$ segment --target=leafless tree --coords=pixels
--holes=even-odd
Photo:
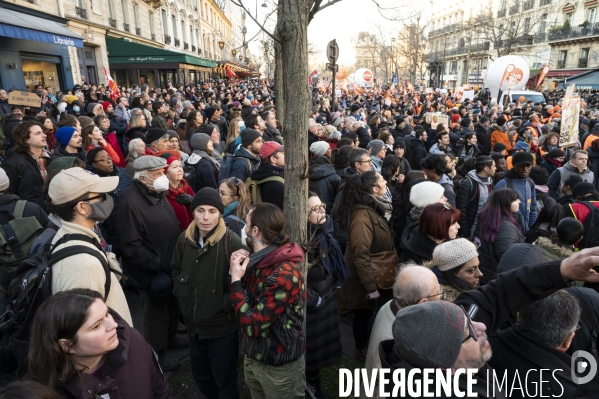
[[[428,41],[426,33],[429,26],[429,21],[424,16],[422,12],[414,14],[408,21],[407,20],[399,31],[393,49],[393,60],[397,70],[408,70],[410,80],[415,86],[418,80],[422,78],[425,73],[426,68],[425,55],[427,51]]]

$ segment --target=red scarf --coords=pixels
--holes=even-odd
[[[561,167],[563,166],[563,162],[558,160],[559,159],[551,158],[547,158],[548,161],[553,164],[557,166],[557,167]]]
[[[168,192],[166,196],[170,198],[174,198],[181,194],[186,194],[187,192],[188,183],[183,179],[182,179],[178,187],[174,189],[169,185],[169,187]]]

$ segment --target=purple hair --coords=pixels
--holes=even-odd
[[[507,219],[515,225],[518,229],[521,236],[520,227],[513,215],[511,211],[511,204],[519,198],[518,194],[515,190],[508,188],[501,188],[491,192],[487,202],[477,217],[477,228],[480,233],[480,239],[487,241],[494,241],[497,234],[504,219]]]

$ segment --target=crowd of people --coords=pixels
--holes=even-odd
[[[239,398],[238,352],[243,351],[243,378],[253,398],[324,398],[320,370],[339,363],[342,355],[340,321],[351,323],[356,359],[369,368],[484,368],[512,374],[530,369],[564,369],[544,393],[590,398],[599,381],[584,387],[571,378],[571,354],[581,349],[598,356],[596,348],[599,325],[599,279],[592,269],[599,261],[599,112],[594,101],[581,101],[579,144],[560,148],[561,97],[547,94],[545,104],[522,100],[502,107],[488,98],[461,99],[459,93],[424,92],[388,87],[348,90],[332,104],[331,91],[314,89],[308,118],[309,190],[305,218],[308,240],[294,244],[285,233],[285,132],[278,121],[275,94],[269,82],[253,80],[151,88],[146,85],[122,88],[118,97],[104,87],[84,84],[60,93],[39,85],[40,110],[8,105],[6,91],[0,90],[1,133],[4,144],[0,169],[0,223],[6,244],[0,255],[9,262],[0,275],[0,306],[13,299],[18,262],[44,252],[51,260],[51,297],[38,308],[31,324],[28,353],[17,374],[24,379],[0,389],[0,398],[171,397],[169,386],[162,372],[178,370],[180,363],[167,350],[189,347],[192,377],[205,398]],[[126,291],[139,295],[143,309],[141,333],[134,328]],[[488,397],[481,372],[476,389],[480,397]],[[530,390],[546,377],[537,375],[524,383]],[[444,115],[449,124],[434,124],[434,115]]]

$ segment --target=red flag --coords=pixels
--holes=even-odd
[[[121,96],[119,89],[116,83],[112,78],[105,67],[104,68],[105,77],[110,94],[110,97],[115,100],[119,97]]]
[[[229,66],[225,66],[225,67],[229,80],[235,80],[235,79],[237,76],[235,72],[231,70]]]

